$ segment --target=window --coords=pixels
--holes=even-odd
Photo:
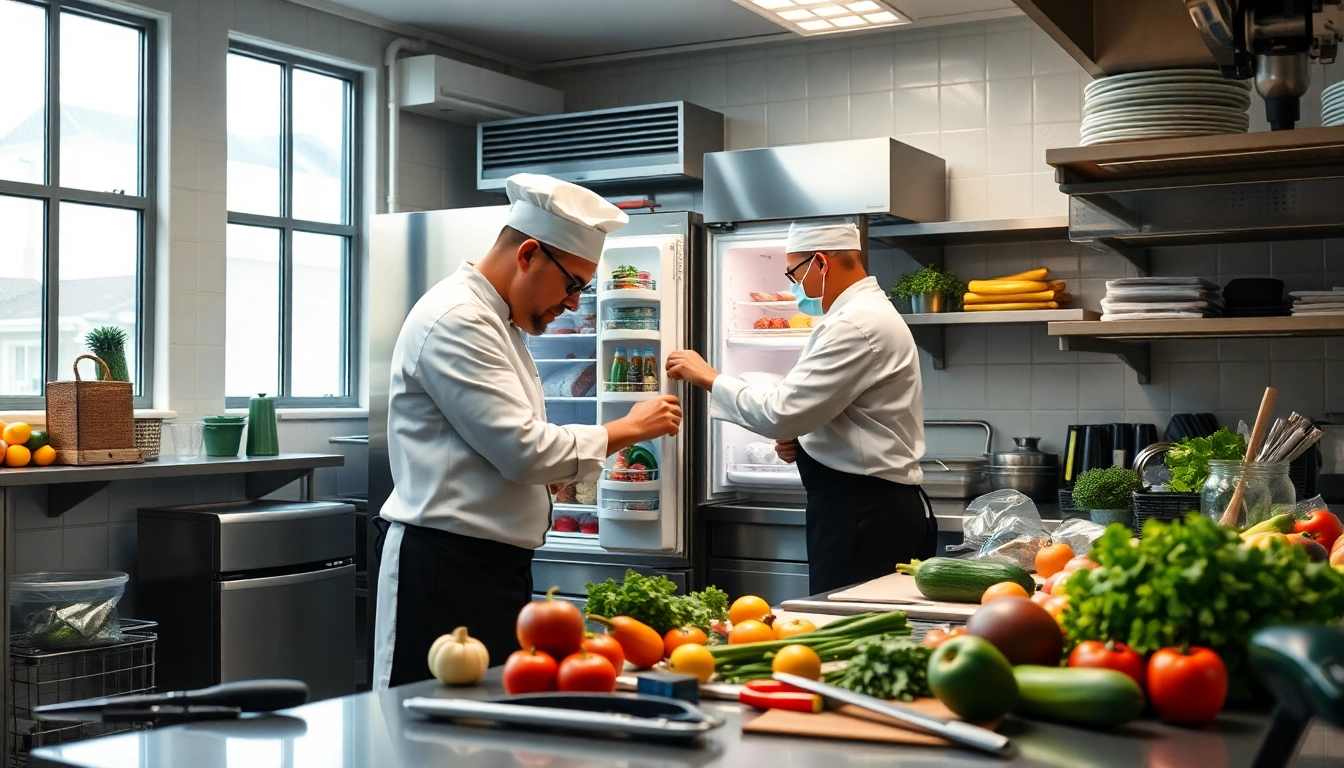
[[[97,6],[61,0],[0,0],[0,408],[41,409],[46,382],[72,378],[73,359],[86,352],[85,335],[95,327],[116,326],[126,331],[128,368],[135,386],[136,407],[150,407],[155,210],[154,22]],[[93,375],[86,362],[82,375]]]
[[[358,75],[282,53],[235,43],[227,59],[228,190],[226,368],[227,405],[240,408],[256,393],[274,394],[280,406],[357,406],[355,371],[356,350],[355,265],[360,242],[357,146]]]

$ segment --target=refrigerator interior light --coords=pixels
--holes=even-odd
[[[872,29],[913,23],[911,19],[883,0],[857,0],[851,3],[840,0],[733,0],[738,4],[787,28],[800,35],[806,36],[852,30]]]

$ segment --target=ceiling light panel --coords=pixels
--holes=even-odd
[[[913,23],[910,18],[883,0],[856,0],[849,2],[842,0],[732,0],[738,4],[802,36],[888,27]]]

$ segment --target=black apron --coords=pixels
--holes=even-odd
[[[397,589],[396,628],[390,685],[395,686],[431,678],[427,662],[429,648],[438,637],[452,632],[457,626],[466,626],[472,636],[487,646],[491,666],[503,664],[509,655],[519,649],[515,624],[520,610],[533,599],[532,550],[415,525],[405,525],[401,546]]]
[[[810,456],[798,444],[796,463],[807,494],[806,516],[810,593],[817,595],[894,573],[896,564],[934,556],[937,545],[937,524],[921,488],[873,477],[846,473],[827,467]]]

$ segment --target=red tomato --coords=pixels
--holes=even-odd
[[[1226,669],[1220,657],[1209,648],[1191,647],[1186,654],[1180,648],[1168,647],[1155,652],[1149,660],[1147,671],[1148,696],[1162,718],[1174,723],[1196,725],[1211,722],[1223,707],[1228,687]]]
[[[545,652],[534,650],[520,650],[511,654],[504,665],[502,680],[505,691],[510,695],[526,693],[555,691],[557,687],[557,665],[553,658]]]
[[[581,651],[567,657],[559,666],[557,679],[559,690],[567,692],[587,692],[610,693],[614,691],[616,686],[616,672],[606,657]]]
[[[1073,558],[1067,562],[1060,573],[1063,574],[1068,574],[1080,569],[1094,569],[1100,567],[1097,563],[1086,556],[1079,556]]]
[[[1329,552],[1338,538],[1344,534],[1344,524],[1332,513],[1324,509],[1317,509],[1297,518],[1294,524],[1294,533],[1309,534]]]
[[[921,642],[921,645],[931,648],[937,648],[945,642],[953,638],[967,634],[965,626],[960,626],[945,631],[940,629],[935,629],[928,632]]]
[[[595,634],[583,640],[582,649],[588,653],[604,656],[610,663],[618,675],[624,666],[624,652],[620,644],[615,637],[605,634]]]
[[[672,653],[677,647],[687,644],[694,644],[705,645],[707,641],[707,636],[703,630],[692,626],[687,626],[670,629],[663,638],[665,656],[670,657]]]
[[[1116,642],[1083,641],[1069,654],[1068,667],[1104,668],[1122,672],[1136,681],[1142,689],[1146,686],[1146,668],[1144,658],[1125,644]]]
[[[534,648],[545,652],[555,658],[564,658],[580,649],[583,643],[586,626],[583,615],[574,604],[555,599],[556,586],[547,591],[546,600],[532,602],[524,606],[518,616],[516,628],[520,645],[524,650]]]

